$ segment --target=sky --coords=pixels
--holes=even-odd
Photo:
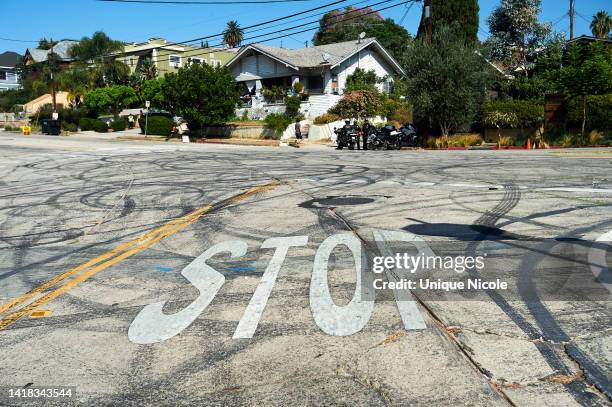
[[[129,42],[140,42],[152,37],[160,37],[177,42],[186,41],[222,32],[227,21],[234,19],[242,26],[251,25],[330,3],[335,0],[309,0],[266,4],[214,5],[141,4],[132,3],[101,2],[93,0],[31,0],[26,3],[22,0],[2,0],[2,13],[0,17],[0,53],[9,50],[23,54],[28,47],[36,47],[38,39],[45,37],[79,39],[99,30],[106,32],[111,38]],[[605,10],[612,15],[612,2],[608,0],[576,0],[575,35],[590,34],[589,24],[593,15],[600,10]],[[570,0],[542,0],[541,21],[552,22],[555,30],[569,33],[569,18],[567,14]],[[417,30],[423,2],[417,2],[409,8],[407,3],[381,12],[384,17],[391,17],[414,35]],[[291,48],[302,48],[307,40],[311,40],[314,30],[265,42],[270,45]],[[479,38],[484,39],[488,36],[486,20],[491,11],[499,4],[499,0],[480,0],[480,19]],[[353,4],[368,5],[381,0],[347,0],[337,6]],[[316,14],[329,8],[296,17],[313,16],[299,21],[295,25],[317,20]],[[288,24],[269,29],[277,30],[292,26]],[[216,39],[210,39],[209,45],[218,45]],[[396,1],[376,7],[385,7],[400,2]],[[266,33],[262,31],[251,35]]]

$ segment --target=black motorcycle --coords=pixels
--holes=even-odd
[[[337,141],[338,149],[341,150],[345,147],[347,147],[351,150],[354,150],[357,143],[358,143],[359,131],[353,126],[346,126],[339,129],[334,128],[334,132],[336,133],[337,137]]]
[[[414,147],[418,147],[419,145],[418,135],[417,134],[416,129],[411,123],[405,123],[400,129],[400,137],[402,146]]]
[[[368,149],[395,149],[399,150],[401,147],[401,133],[397,131],[395,127],[391,125],[387,125],[382,128],[370,133],[367,140],[368,145]]]

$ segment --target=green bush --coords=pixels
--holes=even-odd
[[[397,122],[402,124],[411,123],[413,122],[413,116],[412,107],[407,103],[403,101],[391,99],[388,99],[384,102],[383,107],[381,112],[383,116],[387,117],[387,120]]]
[[[596,129],[602,131],[612,130],[612,98],[612,94],[605,94],[603,95],[593,95],[587,96],[587,116],[586,127],[587,131]],[[566,116],[569,127],[581,127],[583,110],[582,98],[578,97],[566,100]]]
[[[303,115],[292,116],[285,114],[278,114],[274,113],[269,115],[264,119],[265,127],[274,131],[282,134],[290,124],[295,122],[297,120],[303,120]]]
[[[63,105],[58,105],[57,108],[58,115],[60,119],[63,123],[71,123],[75,124],[79,123],[80,119],[86,115],[86,109],[82,107],[80,108],[64,108]],[[51,119],[53,110],[51,104],[46,104],[40,107],[35,117],[39,120],[47,119]]]
[[[149,116],[147,126],[147,135],[169,136],[174,125],[173,120],[164,116]],[[145,131],[145,117],[139,118],[139,124],[143,135]]]
[[[540,126],[543,121],[544,115],[544,107],[542,102],[535,100],[494,100],[483,103],[481,114],[483,125],[492,126],[497,123],[502,127],[518,128],[535,127]]]
[[[285,99],[286,110],[286,114],[291,116],[295,116],[298,114],[301,102],[300,97],[298,96],[286,96]]]
[[[319,125],[331,123],[337,121],[341,119],[341,117],[333,113],[324,113],[314,119],[314,124]]]
[[[124,119],[121,119],[111,122],[111,128],[116,132],[125,130],[127,127],[127,121]]]
[[[78,124],[81,131],[89,131],[94,130],[93,123],[94,119],[84,117],[79,120]]]
[[[77,132],[78,130],[77,126],[76,124],[63,121],[62,122],[61,126],[63,130],[65,130],[69,132]]]
[[[92,120],[93,130],[100,133],[104,133],[108,132],[108,127],[106,123],[99,120]]]

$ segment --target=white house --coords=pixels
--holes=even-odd
[[[347,76],[353,73],[356,68],[375,71],[378,77],[386,78],[386,82],[377,85],[381,91],[388,90],[393,77],[404,74],[402,68],[374,37],[358,40],[298,49],[277,48],[261,44],[252,44],[242,47],[227,64],[238,82],[243,82],[252,95],[252,104],[245,108],[250,117],[264,117],[267,113],[281,111],[285,108],[282,104],[266,103],[261,93],[262,89],[275,86],[289,90],[298,81],[304,85],[304,92],[309,95],[308,100],[303,102],[301,109],[307,117],[313,118],[325,112],[338,102],[344,90]],[[239,114],[244,110],[239,109]]]

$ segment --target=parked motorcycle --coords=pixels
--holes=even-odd
[[[401,145],[411,147],[419,147],[419,141],[416,129],[412,124],[406,123],[400,128],[401,138]]]
[[[338,149],[341,150],[345,147],[347,147],[351,150],[354,150],[357,143],[358,143],[359,131],[355,126],[349,125],[350,126],[345,126],[339,129],[334,128],[334,131],[337,136],[337,141]]]
[[[395,127],[391,125],[388,125],[371,133],[368,137],[368,149],[401,149],[401,133],[397,131]]]

